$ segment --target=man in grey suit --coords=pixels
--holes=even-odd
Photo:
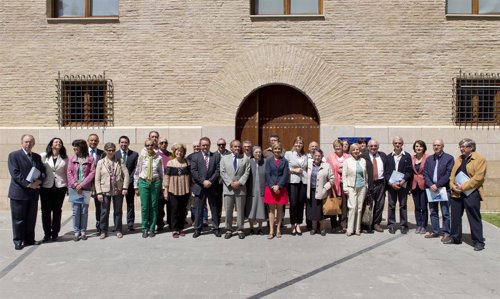
[[[26,134],[21,137],[21,149],[10,153],[8,157],[8,167],[11,178],[8,194],[10,201],[12,220],[13,236],[13,240],[16,250],[21,250],[25,246],[41,244],[35,240],[35,228],[40,186],[45,177],[45,168],[41,160],[40,155],[31,152],[35,144],[35,139],[32,135]]]
[[[246,156],[241,154],[241,142],[238,140],[233,140],[230,144],[231,154],[222,157],[220,163],[220,173],[223,183],[223,191],[226,216],[226,230],[225,239],[229,239],[232,235],[233,229],[232,230],[233,213],[235,204],[236,204],[237,214],[237,226],[239,239],[245,239],[244,228],[244,222],[246,195],[246,183],[249,176],[250,168],[249,160]]]
[[[129,150],[130,139],[126,136],[120,136],[119,141],[120,149],[115,152],[115,157],[122,160],[126,167],[130,175],[129,186],[127,186],[128,190],[126,197],[127,211],[127,223],[129,231],[134,231],[135,215],[135,209],[134,202],[135,198],[134,181],[134,174],[138,159],[138,153],[130,149]]]
[[[203,207],[206,200],[208,200],[210,207],[212,219],[213,232],[216,237],[220,237],[221,236],[219,228],[220,217],[219,210],[220,202],[220,197],[217,196],[217,187],[220,174],[220,155],[210,152],[211,140],[207,137],[202,137],[200,140],[201,151],[193,155],[191,159],[191,172],[194,183],[192,187],[192,191],[195,197],[196,216],[195,217],[195,231],[192,238],[198,238],[201,234],[203,226]]]

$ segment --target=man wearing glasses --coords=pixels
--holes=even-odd
[[[378,232],[382,232],[384,231],[380,224],[381,224],[385,201],[386,181],[384,177],[384,172],[387,167],[387,155],[383,152],[379,151],[379,144],[377,140],[371,139],[368,143],[368,151],[361,154],[361,157],[365,159],[366,163],[368,178],[368,190],[366,204],[373,204],[373,216],[372,227],[367,230],[373,229]]]
[[[217,150],[216,152],[220,157],[221,160],[223,156],[231,154],[231,152],[230,151],[226,149],[226,140],[223,138],[219,138],[217,141]],[[219,199],[218,203],[221,205],[218,207],[219,215],[219,219],[221,216],[223,201],[223,183],[222,178],[219,178],[219,180],[217,184],[217,192]]]

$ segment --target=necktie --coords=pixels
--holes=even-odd
[[[122,155],[124,163],[126,164],[128,156],[127,157],[127,153],[125,150]]]
[[[90,154],[94,162],[95,165],[96,163],[96,157],[94,155],[94,150],[92,149],[90,149]]]
[[[438,168],[439,158],[438,156],[435,156],[435,162],[436,162],[433,175],[433,183],[436,183],[437,181],[437,172]]]
[[[208,155],[205,155],[205,165],[208,171],[209,161]]]
[[[237,167],[237,158],[235,155],[233,158],[233,166],[236,173]]]
[[[374,154],[372,163],[373,165],[373,180],[377,180],[379,179],[378,176],[378,163],[375,155]]]

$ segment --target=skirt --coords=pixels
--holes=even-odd
[[[319,200],[315,198],[315,189],[311,189],[310,195],[308,199],[307,200],[307,205],[306,216],[307,220],[314,221],[319,221],[323,220],[324,216],[323,215],[322,204],[322,200]]]
[[[274,204],[283,205],[288,203],[288,195],[287,188],[285,187],[281,188],[279,193],[277,194],[273,192],[270,188],[270,187],[266,186],[264,193],[264,203],[269,204]]]

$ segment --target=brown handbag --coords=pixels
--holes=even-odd
[[[325,200],[324,198],[322,202],[323,215],[328,216],[340,215],[342,214],[341,205],[342,201],[340,197],[339,199],[332,191],[328,192],[328,196]]]

